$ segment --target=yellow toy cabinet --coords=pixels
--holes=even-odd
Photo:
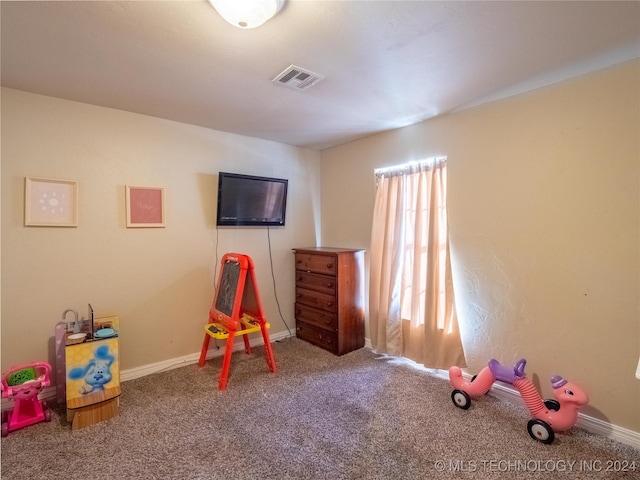
[[[78,343],[73,334],[67,335],[65,345],[67,419],[72,425],[72,431],[117,416],[119,408],[120,385],[119,362],[119,316],[110,316],[95,319],[93,323],[92,331]]]

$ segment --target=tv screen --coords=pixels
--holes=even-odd
[[[285,217],[288,180],[264,177],[237,174],[225,172],[219,172],[218,195],[217,226],[285,226]]]

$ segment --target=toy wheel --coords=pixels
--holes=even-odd
[[[528,421],[527,428],[528,432],[531,437],[535,440],[540,442],[544,444],[551,444],[554,440],[554,433],[551,427],[545,422],[541,420],[537,419],[533,419]]]
[[[46,422],[50,422],[52,418],[52,414],[50,409],[46,409],[44,412]]]
[[[1,428],[1,436],[4,437],[8,436],[8,423],[4,423],[3,421]]]
[[[545,405],[548,410],[556,411],[560,410],[560,403],[554,399],[545,399],[544,402]]]
[[[456,389],[451,393],[451,398],[455,406],[464,410],[468,409],[471,404],[471,400],[468,394],[462,390]]]

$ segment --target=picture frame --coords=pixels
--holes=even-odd
[[[25,201],[24,222],[25,226],[58,227],[78,227],[78,181],[31,177],[25,177]]]
[[[127,228],[163,228],[166,226],[165,221],[165,190],[161,187],[131,186],[126,186],[126,224]]]

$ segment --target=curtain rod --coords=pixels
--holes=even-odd
[[[374,169],[374,174],[378,175],[392,172],[402,170],[413,167],[430,166],[440,163],[447,160],[447,156],[438,156],[436,157],[431,157],[422,160],[410,162],[404,164]]]

